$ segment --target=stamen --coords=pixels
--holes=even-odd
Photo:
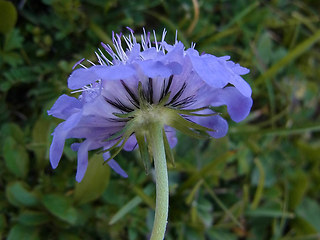
[[[97,52],[95,52],[96,58],[97,56],[98,61],[100,64],[101,65],[107,65]]]
[[[76,62],[72,68],[72,70],[74,70],[76,66],[81,64],[85,59],[86,58],[82,58],[82,59],[77,62]]]
[[[154,38],[156,50],[159,51],[158,46],[158,44],[155,31],[153,29]]]
[[[95,62],[94,64],[91,60],[87,60],[87,62],[88,62],[94,66],[95,66]]]
[[[131,28],[127,26],[126,28],[132,33],[134,33],[134,32]]]

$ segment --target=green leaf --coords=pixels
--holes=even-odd
[[[24,211],[19,215],[18,220],[21,224],[29,226],[38,226],[43,224],[49,221],[49,216],[45,213],[44,212],[25,210],[27,211]]]
[[[89,161],[87,170],[83,179],[81,182],[76,184],[75,191],[74,199],[77,204],[83,204],[95,200],[100,197],[105,190],[108,185],[110,177],[110,167],[103,164],[104,161],[101,155],[95,154]]]
[[[261,35],[259,40],[258,43],[257,48],[259,55],[260,58],[263,59],[263,60],[265,64],[269,64],[272,58],[273,54],[272,47],[273,47],[271,39],[271,36],[269,32],[265,32],[265,33]]]
[[[0,233],[3,232],[4,229],[6,228],[7,222],[4,214],[0,214]],[[1,238],[1,233],[0,235],[0,240]]]
[[[193,175],[191,176],[186,180],[185,180],[180,188],[180,191],[182,191],[195,184],[198,180],[212,175],[217,172],[219,168],[218,167],[222,164],[226,164],[227,160],[232,156],[234,155],[234,152],[229,151],[219,156],[218,156],[213,160],[203,167],[198,171],[195,171]]]
[[[309,183],[308,180],[308,176],[302,171],[296,170],[292,176],[290,176],[292,186],[289,193],[289,208],[293,210],[300,204],[305,194],[306,194]]]
[[[153,187],[152,185],[148,185],[144,190],[142,189],[137,186],[133,186],[133,191],[145,202],[150,208],[155,209],[155,202],[153,198],[149,196],[151,191],[149,190],[153,189]]]
[[[17,20],[17,12],[15,7],[12,2],[3,0],[0,0],[0,32],[3,33],[7,33],[14,28],[15,25]]]
[[[35,194],[28,190],[28,188],[25,183],[21,182],[13,182],[8,185],[6,189],[6,196],[9,202],[13,205],[19,207],[32,207],[37,206],[39,202],[37,197]]]
[[[50,213],[51,213],[58,218],[74,226],[77,221],[78,217],[78,213],[75,208],[71,205],[71,200],[66,197],[62,195],[52,194],[50,194],[43,197],[42,201],[44,205]]]
[[[38,167],[41,169],[46,165],[48,164],[46,157],[47,150],[49,149],[49,144],[50,126],[50,122],[44,118],[40,117],[35,124],[33,129],[32,132],[32,137],[33,143],[32,141],[31,147],[33,150],[36,156]]]
[[[308,222],[310,226],[312,226],[319,234],[320,232],[320,207],[318,203],[318,202],[308,198],[305,198],[297,209],[296,212],[296,214],[307,222]]]
[[[236,240],[238,239],[237,236],[233,234],[228,231],[221,230],[219,229],[214,229],[214,228],[208,231],[208,236],[210,240]]]
[[[109,222],[109,225],[111,225],[115,223],[125,216],[128,213],[133,209],[139,205],[142,201],[143,200],[139,197],[137,196],[135,197],[121,208],[111,219]]]
[[[24,133],[21,128],[17,124],[13,123],[6,123],[2,125],[1,130],[1,134],[4,138],[8,138],[6,137],[11,136],[17,142],[23,144],[24,142]]]
[[[66,232],[61,232],[60,234],[59,232],[58,240],[79,240],[83,239],[83,235],[81,239],[77,234],[74,234]]]
[[[16,176],[22,178],[26,177],[27,174],[29,169],[29,157],[26,150],[24,146],[17,143],[12,137],[8,137],[4,143],[3,148],[3,152],[6,165],[8,170]]]
[[[7,240],[39,240],[38,231],[40,229],[25,226],[18,224],[11,228],[11,229],[8,235],[8,236]]]
[[[256,86],[264,82],[265,79],[271,78],[275,76],[279,71],[283,69],[291,62],[300,56],[304,53],[309,49],[317,42],[320,40],[320,30],[318,30],[310,37],[298,45],[293,49],[285,56],[281,59],[272,65],[272,67],[270,68],[263,74],[257,79],[255,80],[255,84]]]
[[[11,32],[6,35],[4,47],[3,48],[4,52],[8,53],[12,53],[12,50],[18,49],[22,47],[23,39],[23,38],[20,33],[19,29],[13,29]],[[16,58],[17,55],[18,59],[15,59],[11,61],[18,62],[22,62],[22,60],[21,55],[17,54],[16,56],[12,56],[12,58]],[[12,65],[16,65],[17,64],[12,63]]]
[[[289,212],[285,212],[281,210],[268,208],[260,208],[253,210],[249,210],[245,212],[246,216],[257,217],[262,217],[279,218],[294,218],[294,214]]]

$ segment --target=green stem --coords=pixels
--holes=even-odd
[[[153,228],[150,240],[163,240],[164,238],[167,223],[168,213],[169,194],[168,181],[168,177],[166,159],[163,137],[163,124],[152,124],[149,129],[150,133],[150,139],[151,143],[155,169],[156,179],[156,203],[155,216]]]

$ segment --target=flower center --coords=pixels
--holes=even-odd
[[[116,114],[128,114],[133,112],[139,109],[144,109],[149,108],[159,110],[155,107],[158,105],[175,109],[182,109],[187,107],[194,103],[195,99],[195,95],[184,97],[182,97],[187,87],[186,81],[185,83],[184,81],[180,87],[175,86],[173,89],[172,84],[174,76],[175,75],[171,75],[168,79],[164,79],[161,87],[156,89],[154,86],[154,79],[148,78],[144,85],[140,81],[138,87],[138,91],[132,89],[127,85],[125,81],[121,80],[121,84],[127,94],[126,95],[127,99],[125,101],[117,98],[112,99],[105,97],[105,101],[120,111],[121,112]]]
[[[154,124],[158,124],[163,125],[161,126],[167,125],[170,123],[170,119],[172,119],[172,115],[171,111],[167,108],[160,105],[150,105],[145,108],[140,109],[135,111],[133,121],[136,129],[140,131],[146,131],[148,130],[150,125]]]

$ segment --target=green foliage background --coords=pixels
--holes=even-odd
[[[320,239],[320,142],[319,138],[320,122],[319,80],[320,46],[320,2],[309,0],[274,0],[268,1],[232,0],[139,0],[135,1],[105,0],[72,0],[10,1],[0,0],[0,166],[0,238],[12,240],[19,239],[61,239],[65,240],[88,239],[147,239],[152,226],[155,197],[155,189],[152,173],[146,174],[137,152],[129,153],[123,152],[116,158],[129,175],[129,179],[122,179],[102,164],[102,156],[92,153],[89,169],[82,184],[75,183],[76,154],[69,149],[71,141],[67,142],[61,163],[55,171],[51,169],[48,158],[48,151],[51,140],[50,134],[58,123],[57,119],[47,116],[46,112],[61,93],[70,94],[66,82],[74,63],[83,57],[95,61],[94,52],[102,41],[110,44],[111,31],[126,32],[125,27],[129,26],[139,33],[144,26],[147,30],[155,29],[160,36],[164,27],[168,30],[167,40],[172,42],[177,28],[179,39],[188,46],[195,41],[197,50],[220,56],[229,54],[233,60],[251,69],[251,73],[245,77],[252,87],[254,103],[252,111],[247,120],[239,124],[230,123],[229,134],[222,139],[201,141],[179,135],[179,142],[175,150],[176,167],[169,166],[170,188],[170,213],[166,239],[209,240],[261,239],[294,240]]]

